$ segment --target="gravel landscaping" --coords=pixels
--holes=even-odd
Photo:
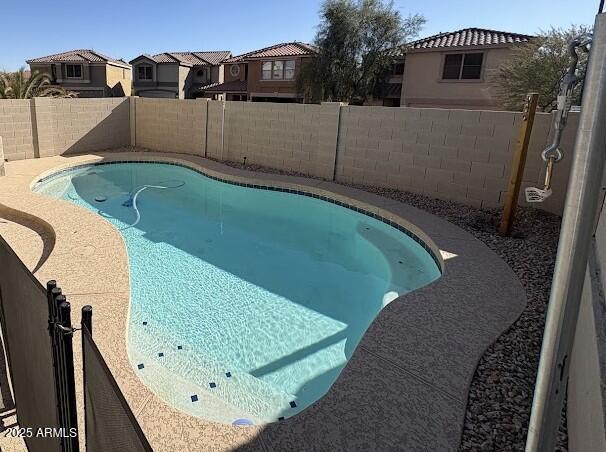
[[[456,203],[386,188],[353,185],[351,186],[412,205],[444,218],[471,233],[495,252],[512,268],[526,290],[527,306],[518,320],[487,349],[480,361],[471,384],[460,450],[471,451],[524,450],[544,326],[545,314],[554,266],[560,223],[560,217],[539,210],[524,208],[518,209],[512,237],[502,237],[496,232],[501,212],[496,209],[479,209]],[[234,162],[221,162],[230,166],[253,171],[305,176],[299,173],[282,171],[254,165],[245,165]],[[567,451],[567,434],[563,415],[556,451]]]

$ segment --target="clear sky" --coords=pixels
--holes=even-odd
[[[24,3],[17,1],[3,1],[0,10],[0,69],[14,70],[25,64],[26,59],[78,48],[91,48],[115,58],[123,58],[127,61],[142,53],[157,53],[165,51],[209,50],[230,50],[235,54],[264,47],[275,43],[296,40],[309,42],[314,38],[321,0],[218,0],[185,0],[181,1],[133,0],[105,0],[98,2],[87,0],[31,0]],[[403,14],[420,13],[428,20],[421,36],[468,27],[478,27],[532,34],[551,25],[565,27],[571,24],[592,24],[600,0],[395,0],[394,4]]]

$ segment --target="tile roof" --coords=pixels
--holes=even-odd
[[[179,63],[186,66],[199,65],[217,65],[227,58],[231,56],[231,51],[198,51],[196,52],[164,52],[151,56],[146,54],[141,56],[148,58],[157,63]],[[141,57],[138,57],[130,62],[134,61]]]
[[[213,92],[221,93],[228,92],[247,92],[247,81],[235,80],[219,84],[217,83],[205,86],[198,89],[198,91]]]
[[[221,63],[226,59],[232,56],[231,51],[203,51],[199,52],[191,52],[199,58],[206,60],[209,64],[213,65],[217,65]]]
[[[130,67],[128,64],[121,60],[117,60],[90,49],[78,49],[50,55],[42,57],[30,59],[26,61],[28,64],[35,63],[46,63],[69,62],[87,62],[91,63],[101,62],[110,63],[122,66]]]
[[[317,50],[314,46],[304,43],[294,41],[296,42],[282,43],[278,44],[261,49],[250,52],[230,58],[224,61],[227,63],[243,61],[250,59],[296,56],[303,56],[315,54]]]
[[[457,47],[503,45],[521,43],[527,42],[534,38],[534,36],[493,30],[477,28],[467,28],[461,30],[439,34],[428,37],[412,42],[407,45],[407,49],[433,49]]]

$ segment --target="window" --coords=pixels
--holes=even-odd
[[[262,80],[268,80],[272,79],[277,80],[284,80],[282,79],[290,80],[294,79],[295,73],[295,60],[288,60],[284,61],[278,60],[271,62],[264,62],[262,66]]]
[[[67,78],[82,78],[82,65],[76,64],[67,64],[66,67],[66,72]]]
[[[472,54],[465,54],[464,62],[461,75],[461,79],[480,79],[481,75],[481,70],[483,59],[483,53],[474,53]]]
[[[235,64],[230,66],[230,73],[232,77],[238,77],[240,74],[240,66],[237,64]]]
[[[283,77],[284,62],[282,61],[274,61],[273,64],[273,78],[276,79],[282,79]]]
[[[447,80],[459,80],[480,79],[483,60],[483,53],[468,53],[466,54],[453,54],[445,55],[442,79]]]
[[[290,80],[294,79],[295,71],[295,61],[293,60],[287,60],[286,62],[285,60],[284,77],[285,79]]]
[[[153,78],[153,74],[152,67],[150,66],[138,66],[137,69],[138,79],[141,80],[147,80],[151,81]]]
[[[264,62],[262,66],[262,79],[267,80],[271,79],[272,77],[272,62]]]

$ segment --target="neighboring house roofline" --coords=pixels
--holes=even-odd
[[[445,32],[430,36],[408,43],[403,46],[403,52],[410,53],[436,51],[452,51],[474,49],[505,48],[529,42],[537,37],[531,35],[488,29],[471,27],[450,32]]]
[[[26,60],[26,64],[45,64],[68,63],[76,64],[80,63],[95,64],[106,64],[131,69],[130,65],[122,60],[117,60],[94,50],[88,49],[78,49],[49,55],[43,57],[39,57]]]
[[[143,54],[135,58],[130,61],[131,64],[143,58],[145,58],[157,64],[178,64],[185,67],[202,66],[214,66],[219,65],[226,59],[231,57],[232,55],[231,51],[189,51],[185,52],[181,51],[165,52],[153,55]]]
[[[314,45],[296,41],[291,42],[281,43],[245,53],[225,60],[225,63],[229,63],[246,62],[252,60],[291,57],[302,57],[311,56],[317,53],[318,49]]]
[[[140,60],[144,60],[143,59],[147,60],[152,63],[156,63],[156,61],[150,55],[146,54],[142,54],[133,59],[129,61],[129,64],[133,65]]]

